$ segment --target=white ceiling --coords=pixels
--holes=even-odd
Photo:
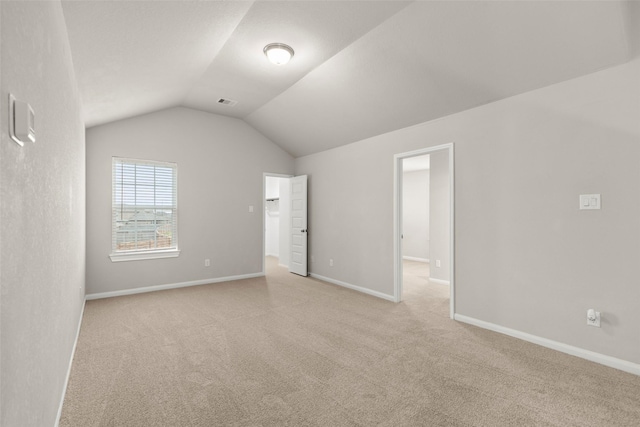
[[[85,120],[87,127],[141,114],[181,104],[186,95],[210,65],[212,60],[223,47],[252,4],[242,2],[148,1],[64,1],[63,6],[77,79],[82,96]]]
[[[170,107],[181,105],[242,119],[296,157],[324,150],[450,114],[619,64],[630,59],[631,26],[640,25],[629,18],[629,3],[613,1],[344,1],[64,1],[63,6],[76,72],[82,96],[87,127]],[[261,51],[271,41],[292,45],[296,55],[286,67],[269,64]],[[235,107],[218,105],[219,97],[239,101]]]
[[[257,2],[251,7],[219,53],[215,57],[206,71],[189,92],[184,102],[185,106],[240,118],[245,117],[287,89],[311,71],[405,6],[409,2],[323,2]],[[266,60],[263,49],[266,45],[274,42],[283,42],[293,47],[295,51],[294,59],[285,67],[273,65]],[[239,101],[235,107],[222,106],[216,102],[221,97]]]

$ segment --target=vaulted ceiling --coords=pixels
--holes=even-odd
[[[89,127],[174,106],[184,106],[242,119],[294,156],[307,155],[447,115],[626,62],[630,59],[631,27],[630,2],[604,1],[217,1],[64,1],[63,6],[77,77],[82,96],[86,126]],[[263,54],[264,45],[274,42],[288,43],[296,51],[292,61],[283,67],[270,64]],[[218,104],[220,98],[236,100],[235,107]]]

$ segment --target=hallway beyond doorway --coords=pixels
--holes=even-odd
[[[450,286],[438,283],[433,283],[429,281],[430,267],[429,263],[407,260],[403,260],[403,300],[409,298],[425,306],[426,309],[435,314],[441,314],[447,318],[448,316]]]

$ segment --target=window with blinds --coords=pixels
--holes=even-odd
[[[114,157],[112,164],[112,250],[111,259],[115,261],[174,256],[178,256],[177,203],[177,164],[143,160],[130,159]]]

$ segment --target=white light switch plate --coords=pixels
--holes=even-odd
[[[600,194],[584,194],[579,196],[580,205],[579,210],[586,210],[601,209],[601,201]]]

